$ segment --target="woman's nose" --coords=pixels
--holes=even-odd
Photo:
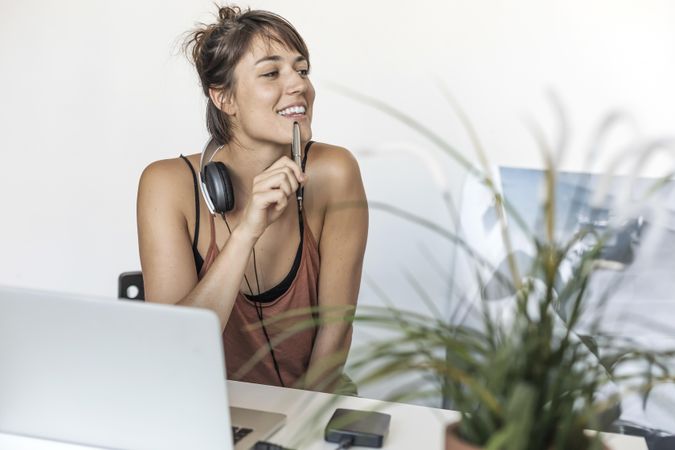
[[[299,74],[297,71],[292,71],[288,78],[287,85],[287,92],[290,94],[299,94],[304,93],[307,89],[307,79]]]

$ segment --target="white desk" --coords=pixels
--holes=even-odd
[[[228,386],[231,405],[249,408],[262,409],[283,413],[288,416],[286,425],[272,437],[269,441],[284,445],[295,444],[298,436],[304,436],[308,440],[301,446],[302,450],[334,450],[338,444],[328,443],[323,440],[323,428],[336,407],[356,409],[374,409],[391,415],[390,431],[383,448],[390,450],[404,450],[417,449],[442,450],[444,446],[444,430],[446,424],[459,418],[458,412],[396,403],[390,403],[367,399],[341,396],[336,397],[326,394],[283,388],[229,381]],[[91,447],[80,446],[16,436],[0,434],[0,449],[25,450],[80,450]],[[619,435],[606,435],[606,441],[612,450],[648,450],[643,439]],[[337,400],[327,410],[326,406],[332,399]]]
[[[445,425],[458,419],[460,414],[453,411],[396,403],[391,403],[368,399],[340,396],[337,402],[326,411],[326,405],[333,396],[320,393],[235,382],[228,382],[231,405],[250,408],[262,408],[288,415],[286,426],[275,434],[269,441],[283,445],[292,445],[296,436],[303,436],[308,433],[307,424],[318,423],[321,428],[310,431],[312,435],[308,443],[302,446],[302,450],[334,450],[338,444],[323,442],[323,429],[336,407],[367,410],[374,409],[391,415],[390,431],[383,448],[390,450],[409,450],[414,449],[443,450]],[[612,450],[648,450],[643,438],[612,434],[606,436],[606,442]]]

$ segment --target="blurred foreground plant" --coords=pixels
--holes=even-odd
[[[602,389],[610,382],[630,381],[633,389],[641,393],[645,403],[654,385],[675,381],[669,370],[675,360],[675,350],[649,350],[631,339],[602,332],[601,314],[591,314],[589,287],[594,274],[607,266],[603,250],[623,231],[619,223],[627,216],[620,212],[618,220],[601,228],[581,227],[571,236],[562,236],[556,229],[558,168],[566,141],[566,120],[558,103],[554,102],[562,130],[555,148],[547,144],[542,131],[533,123],[530,127],[544,160],[544,190],[539,227],[532,231],[501,192],[477,134],[467,117],[448,93],[443,89],[446,98],[464,126],[476,152],[480,167],[476,167],[459,151],[415,118],[381,101],[335,84],[337,91],[359,102],[375,108],[420,133],[485,186],[490,195],[499,226],[507,271],[498,270],[462,237],[460,227],[450,230],[391,205],[370,203],[369,207],[389,212],[426,228],[450,240],[474,266],[477,299],[467,293],[451,296],[476,305],[480,316],[480,327],[444,317],[420,289],[420,297],[428,306],[429,314],[402,311],[392,307],[360,307],[354,321],[388,330],[388,338],[356,349],[350,365],[359,374],[358,385],[382,382],[394,376],[413,372],[427,374],[437,381],[437,389],[420,391],[409,387],[388,400],[401,401],[432,397],[447,398],[462,416],[458,434],[467,442],[490,449],[524,450],[601,448],[599,438],[588,439],[584,429],[604,430],[622,394],[601,395]],[[633,158],[634,176],[657,151],[675,149],[670,140],[634,141],[621,156]],[[485,270],[491,271],[503,291],[509,293],[513,313],[508,318],[491,310],[486,294]],[[592,140],[592,151],[587,154],[587,167],[595,161],[600,145],[614,127],[627,117],[614,112],[601,124]],[[521,267],[513,247],[511,227],[526,235],[534,252],[526,267]],[[617,157],[597,188],[591,207],[604,199],[620,161]],[[606,286],[606,292],[592,294],[603,306],[610,298],[613,286]],[[653,182],[650,192],[655,192],[673,177],[671,173]],[[446,204],[457,225],[459,221],[450,199],[446,198]]]

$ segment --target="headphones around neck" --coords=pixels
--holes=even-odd
[[[213,157],[223,146],[219,146],[214,139],[210,139],[207,143],[202,152],[200,159],[200,180],[201,192],[209,211],[212,215],[221,214],[231,211],[234,207],[234,192],[231,180],[226,165],[220,161],[212,162]]]

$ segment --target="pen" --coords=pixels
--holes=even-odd
[[[300,139],[300,128],[298,122],[294,122],[293,125],[292,153],[294,161],[298,166],[302,168],[301,144]],[[301,186],[297,190],[297,199],[299,206],[300,211],[302,211],[303,199],[303,190]]]

